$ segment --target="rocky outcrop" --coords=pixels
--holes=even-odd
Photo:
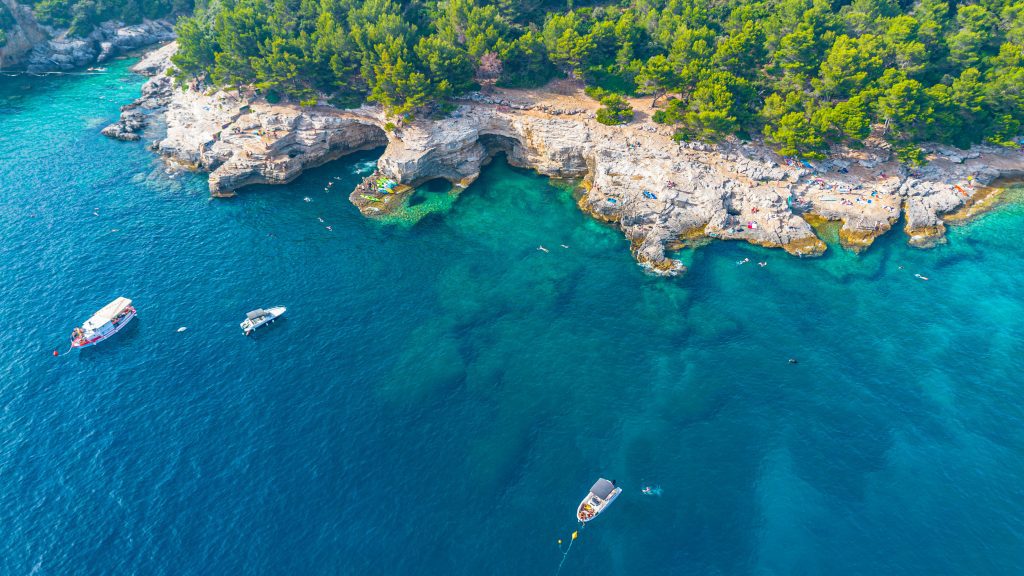
[[[20,68],[27,62],[28,56],[36,46],[45,42],[52,36],[51,31],[38,24],[30,7],[19,4],[13,0],[0,0],[0,5],[4,6],[14,19],[14,25],[4,32],[5,42],[0,48],[0,69]]]
[[[1024,156],[1019,151],[985,146],[959,155],[944,147],[931,147],[928,166],[910,172],[895,161],[883,141],[870,141],[863,150],[836,150],[829,160],[812,164],[779,157],[763,144],[733,142],[717,145],[675,143],[668,128],[649,122],[643,109],[630,125],[609,127],[594,121],[594,104],[580,94],[504,91],[495,96],[465,99],[450,117],[390,126],[380,110],[369,106],[354,110],[269,104],[253,95],[195,90],[175,91],[167,108],[167,135],[154,147],[177,163],[210,172],[210,193],[223,197],[246,185],[286,183],[306,169],[356,150],[387,146],[378,162],[379,174],[400,184],[388,192],[369,181],[349,198],[368,217],[399,210],[410,190],[426,181],[442,178],[463,189],[478,177],[482,166],[498,153],[506,154],[510,163],[553,177],[579,179],[583,184],[578,206],[584,211],[623,230],[636,260],[655,273],[671,275],[683,271],[683,264],[666,256],[666,251],[707,238],[741,240],[803,256],[819,255],[826,249],[809,221],[841,220],[840,239],[847,248],[862,250],[904,216],[912,244],[925,246],[942,238],[943,215],[962,206],[994,179],[1024,173]]]
[[[132,103],[121,107],[120,118],[114,123],[104,128],[101,133],[107,136],[124,141],[140,141],[142,131],[147,127],[152,116],[165,111],[173,96],[173,80],[166,74],[171,65],[170,58],[175,52],[177,48],[176,42],[172,42],[152,52],[139,62],[132,66],[131,71],[153,77],[143,85],[141,97]]]
[[[101,130],[103,135],[124,141],[136,141],[141,139],[140,133],[146,125],[146,118],[143,112],[135,108],[134,104],[122,107],[121,115],[119,120]]]
[[[101,63],[119,54],[157,43],[172,40],[175,36],[172,22],[164,20],[148,20],[139,24],[126,26],[117,22],[105,22],[84,38],[69,37],[65,31],[60,31],[49,41],[35,46],[28,58],[27,71],[35,73],[59,70],[64,71],[82,67],[94,63]]]
[[[130,70],[141,75],[153,77],[160,75],[166,76],[172,65],[171,59],[177,51],[178,45],[176,41],[171,41],[158,48],[150,50],[138,62],[131,66]]]
[[[154,143],[154,148],[183,166],[210,172],[209,185],[213,196],[230,196],[238,188],[257,183],[279,184],[289,182],[305,170],[352,152],[380,147],[389,144],[383,127],[385,121],[379,111],[369,107],[348,111],[325,107],[304,108],[274,105],[246,96],[218,92],[208,95],[200,90],[176,90],[166,112],[167,133],[165,138]]]
[[[0,49],[0,68],[13,69],[24,69],[31,73],[64,71],[104,62],[120,54],[154,44],[175,39],[173,24],[170,20],[145,20],[140,24],[128,25],[115,21],[102,23],[86,37],[72,37],[64,30],[57,29],[38,23],[30,7],[24,6],[12,0],[0,0],[13,15],[16,23],[14,27],[6,32],[7,42]]]

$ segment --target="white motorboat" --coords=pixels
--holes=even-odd
[[[585,523],[591,521],[603,512],[621,493],[622,489],[615,486],[614,481],[610,481],[601,477],[591,488],[587,496],[583,499],[578,508],[577,513],[577,517],[579,521]]]
[[[74,329],[71,336],[71,348],[82,348],[94,345],[108,338],[119,331],[136,316],[136,310],[132,305],[132,301],[124,297],[119,297],[100,309],[81,326]]]
[[[246,336],[250,334],[256,329],[264,325],[272,322],[286,312],[286,307],[280,306],[264,309],[258,309],[248,312],[246,319],[239,324]]]

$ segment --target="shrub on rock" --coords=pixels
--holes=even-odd
[[[618,125],[627,123],[633,119],[634,112],[630,104],[621,96],[617,94],[610,94],[601,98],[602,107],[597,112],[596,117],[598,122],[607,125]]]

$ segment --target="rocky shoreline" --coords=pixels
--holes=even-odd
[[[103,135],[125,141],[137,141],[141,139],[143,130],[148,126],[151,118],[155,115],[164,113],[174,94],[172,79],[166,74],[171,64],[170,57],[177,51],[177,42],[171,42],[166,45],[150,52],[141,60],[131,67],[132,72],[153,77],[143,85],[140,98],[129,104],[122,106],[119,120],[100,130]]]
[[[613,224],[624,233],[638,262],[655,273],[673,275],[685,270],[679,261],[666,256],[666,251],[707,239],[740,240],[767,247],[779,247],[796,256],[819,256],[826,248],[813,226],[828,221],[841,221],[840,238],[844,247],[861,251],[905,217],[905,230],[914,246],[928,247],[944,240],[944,216],[973,204],[987,187],[1001,179],[1024,176],[1024,152],[984,145],[964,151],[942,146],[926,146],[928,165],[911,170],[898,163],[884,141],[873,137],[861,150],[835,149],[828,160],[813,163],[781,158],[761,142],[676,143],[669,128],[651,122],[648,102],[636,100],[637,119],[625,126],[604,126],[593,119],[597,105],[572,85],[553,85],[538,91],[501,91],[462,99],[454,113],[445,119],[422,119],[394,128],[379,108],[367,106],[352,110],[271,104],[248,93],[210,92],[197,85],[188,90],[170,89],[170,80],[161,72],[147,83],[140,98],[110,135],[133,134],[138,109],[166,110],[167,134],[152,147],[173,162],[209,173],[210,194],[227,197],[246,185],[288,183],[304,170],[358,150],[386,147],[378,163],[379,174],[400,184],[388,194],[371,186],[353,191],[350,199],[367,217],[398,211],[413,188],[432,179],[444,179],[461,189],[471,184],[494,155],[504,153],[512,165],[529,168],[549,177],[577,179],[583,184],[578,206],[593,217]]]
[[[7,41],[0,49],[0,69],[25,71],[29,73],[44,73],[58,71],[68,71],[106,61],[121,54],[159,43],[173,40],[175,35],[172,22],[168,20],[145,20],[139,24],[129,25],[114,21],[102,23],[86,37],[72,37],[64,30],[40,24],[36,19],[32,9],[13,0],[0,0],[11,13],[15,21],[14,27],[6,33]]]

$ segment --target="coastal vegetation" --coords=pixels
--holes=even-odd
[[[180,50],[174,58],[179,81],[201,76],[219,86],[253,85],[268,96],[309,104],[322,99],[341,106],[376,101],[398,118],[450,110],[452,98],[490,83],[510,87],[540,86],[556,76],[578,79],[602,96],[601,122],[616,124],[633,117],[625,97],[649,96],[658,107],[653,120],[674,126],[679,139],[717,140],[733,134],[743,138],[760,133],[783,154],[817,157],[836,141],[858,146],[873,130],[893,143],[906,163],[920,162],[919,142],[929,140],[965,147],[981,142],[1010,145],[1024,123],[1024,0],[869,0],[723,0],[630,0],[614,3],[496,0],[216,0],[198,5],[194,15],[178,21]],[[151,0],[162,6],[177,0]]]
[[[631,105],[621,94],[609,93],[599,88],[589,88],[586,93],[596,99],[601,103],[602,107],[598,109],[596,116],[596,120],[602,124],[611,125],[625,124],[632,120],[634,116],[634,111]]]

